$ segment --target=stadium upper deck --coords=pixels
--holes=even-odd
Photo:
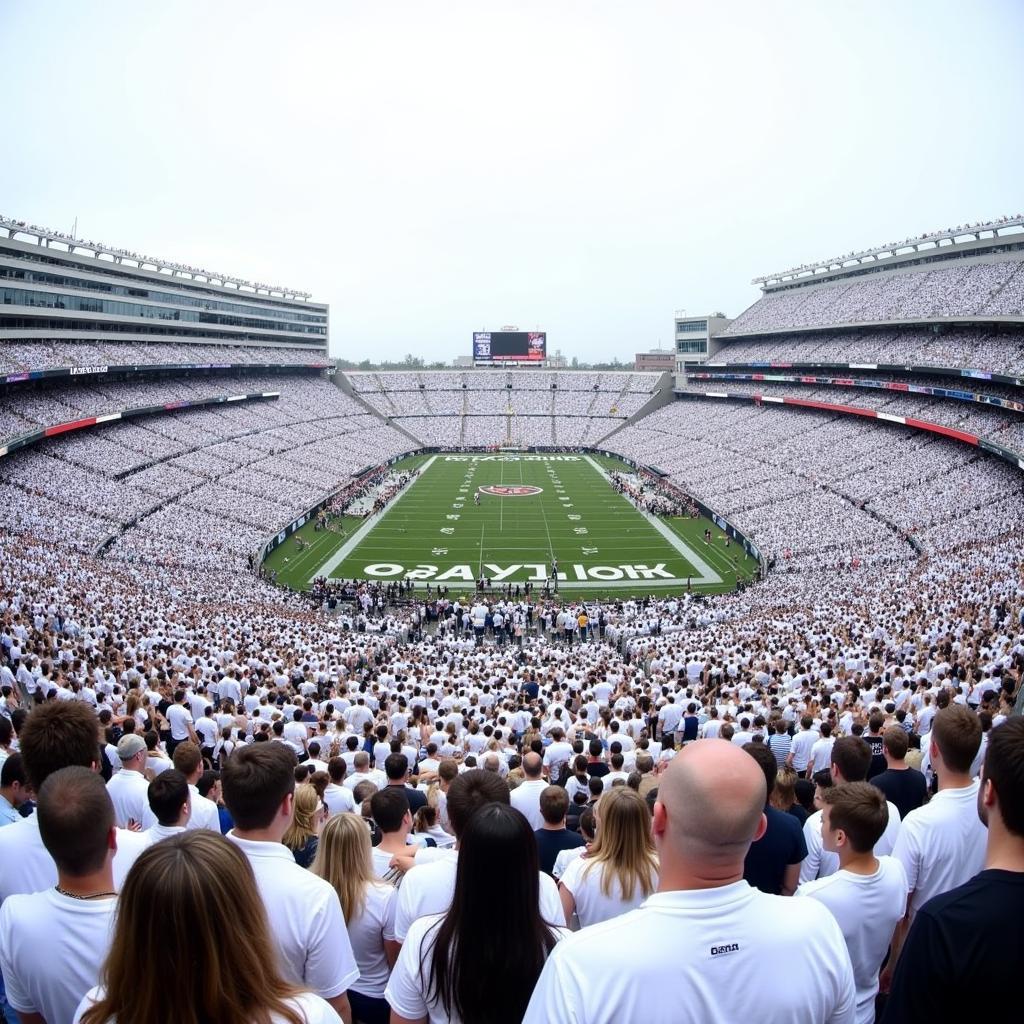
[[[1024,217],[1019,216],[986,223],[959,227],[758,278],[764,294],[722,333],[722,338],[877,325],[904,325],[918,323],[1020,325],[1024,322]]]
[[[308,301],[308,293],[257,283],[92,242],[0,217],[0,281],[0,342],[63,341],[173,342],[178,343],[312,348],[327,352],[329,306]]]

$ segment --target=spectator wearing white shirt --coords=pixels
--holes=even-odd
[[[170,733],[170,737],[167,743],[167,751],[169,756],[173,756],[174,749],[178,743],[190,740],[198,744],[199,740],[193,727],[193,718],[190,710],[185,706],[186,692],[179,689],[174,692],[173,702],[167,709],[165,716],[168,722]]]
[[[533,751],[524,756],[522,766],[525,780],[510,793],[511,804],[527,818],[532,830],[543,828],[544,820],[540,810],[540,797],[548,784],[542,777],[542,757]]]
[[[146,849],[119,897],[115,929],[101,984],[86,993],[73,1017],[62,1018],[76,1024],[106,1024],[111,1021],[137,1020],[155,1024],[173,1024],[181,1019],[181,1006],[188,1006],[195,1019],[218,1022],[303,1020],[304,1024],[338,1024],[339,1016],[329,1003],[293,980],[281,969],[253,870],[243,853],[223,837],[202,830],[173,836]],[[167,986],[168,976],[174,978],[173,993]]]
[[[895,968],[902,945],[917,910],[927,901],[964,883],[984,868],[987,834],[977,811],[979,783],[970,776],[970,769],[981,741],[982,729],[977,714],[963,705],[952,703],[936,712],[931,733],[930,750],[932,766],[938,780],[938,792],[928,803],[909,814],[901,829],[893,853],[906,872],[909,892],[906,915],[893,939],[893,952],[883,976],[883,987]]]
[[[113,804],[117,828],[128,828],[134,825],[147,829],[157,822],[148,804],[148,782],[145,773],[148,755],[148,749],[143,739],[134,733],[129,733],[122,736],[117,745],[117,756],[121,763],[121,769],[113,775],[106,786]]]
[[[113,806],[101,778],[87,767],[71,766],[52,773],[40,789],[36,816],[44,845],[57,867],[57,885],[35,893],[10,896],[0,908],[0,961],[10,1003],[23,1021],[70,1022],[81,999],[97,982],[109,946],[116,899],[113,875],[113,860],[117,844]]]
[[[524,1024],[594,1024],[605,1021],[642,1021],[649,1024],[724,1024],[764,1018],[764,987],[772,988],[771,1018],[852,1024],[855,1007],[854,977],[842,933],[829,911],[811,901],[798,901],[757,891],[743,880],[744,859],[751,843],[764,834],[766,785],[761,767],[743,751],[727,742],[709,741],[687,745],[672,761],[662,780],[654,810],[653,832],[660,863],[658,891],[634,911],[582,930],[562,941],[548,959],[524,1016]],[[671,998],[651,997],[663,992],[667,977],[671,979]]]
[[[28,716],[19,734],[20,747],[27,783],[38,793],[50,774],[64,767],[75,765],[98,771],[100,760],[96,715],[87,705],[77,702],[53,702],[36,707]],[[41,838],[37,815],[30,815],[0,830],[0,902],[13,894],[37,892],[51,887],[57,882],[57,869]],[[118,829],[116,853],[113,864],[115,888],[122,882],[145,844],[137,834]]]
[[[186,777],[191,797],[191,811],[187,828],[192,829],[206,828],[212,831],[220,832],[220,820],[218,808],[215,802],[200,794],[197,784],[203,774],[204,768],[200,749],[195,743],[183,742],[176,747],[173,758],[174,767]]]
[[[176,769],[172,768],[163,772],[148,785],[148,801],[151,810],[156,819],[156,823],[141,834],[150,845],[169,837],[186,831],[191,813],[191,795],[186,777]]]
[[[491,1024],[519,1024],[545,961],[564,931],[546,920],[539,908],[539,882],[548,877],[539,873],[536,839],[522,815],[505,802],[492,801],[477,809],[460,832],[462,845],[447,911],[419,918],[411,925],[385,993],[392,1010],[392,1021],[428,1021],[432,1024],[465,1021],[487,1021]],[[500,783],[496,777],[486,772],[475,772]],[[492,913],[479,913],[484,902]],[[503,881],[498,888],[493,885],[496,877]],[[413,874],[400,889],[400,898]],[[495,919],[502,922],[501,928],[494,928]],[[494,984],[501,989],[496,998]]]
[[[794,735],[790,750],[788,764],[801,777],[805,777],[811,762],[812,751],[815,745],[819,740],[819,734],[814,728],[814,720],[812,716],[804,714],[800,721],[800,730]]]
[[[842,930],[852,962],[856,987],[856,1024],[873,1024],[875,1017],[875,1000],[879,985],[879,971],[897,924],[905,910],[907,891],[906,875],[900,862],[889,856],[877,858],[872,851],[884,832],[889,816],[882,792],[865,781],[833,786],[823,793],[823,848],[839,857],[839,871],[824,878],[808,882],[798,888],[795,896],[814,898],[828,907]]]
[[[305,985],[324,998],[347,1023],[352,1019],[346,991],[359,977],[336,892],[329,884],[298,865],[282,840],[293,819],[295,757],[286,745],[275,743],[254,743],[235,752],[226,764],[222,779],[225,802],[236,826],[227,836],[241,849],[255,873],[257,891],[263,900],[279,953],[278,963],[282,976],[296,984]]]
[[[383,993],[400,948],[394,937],[394,915],[397,890],[376,876],[371,861],[371,836],[366,822],[357,815],[344,813],[335,816],[326,823],[320,834],[316,857],[311,868],[312,872],[330,883],[338,894],[360,976],[356,985],[347,992],[355,1019],[366,1024],[388,1024],[391,1014]]]
[[[865,781],[871,761],[871,749],[868,743],[860,737],[844,736],[835,741],[833,746],[830,773],[833,784]],[[835,873],[839,868],[839,857],[823,848],[822,828],[823,812],[819,809],[807,819],[802,828],[808,853],[801,864],[799,880],[803,883]],[[887,801],[888,816],[886,826],[874,849],[875,856],[884,856],[893,852],[901,826],[899,812],[895,805]]]
[[[323,799],[331,816],[342,813],[350,813],[355,812],[355,804],[352,791],[343,784],[345,779],[346,771],[346,762],[341,756],[335,756],[330,759],[327,769],[330,780],[329,784],[325,787]]]

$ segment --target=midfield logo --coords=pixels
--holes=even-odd
[[[533,496],[542,493],[543,488],[527,485],[504,486],[498,485],[491,485],[478,487],[480,493],[501,497]]]

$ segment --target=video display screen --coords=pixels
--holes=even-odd
[[[489,361],[493,362],[508,361],[542,361],[546,359],[546,332],[477,332],[473,334],[473,357],[476,362]]]

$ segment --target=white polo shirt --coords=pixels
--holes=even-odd
[[[355,804],[352,792],[343,785],[331,783],[324,790],[324,801],[331,816],[342,813],[350,813],[355,812]]]
[[[638,884],[631,895],[627,898],[623,896],[618,881],[613,878],[610,895],[605,895],[602,889],[602,881],[605,864],[580,857],[567,864],[559,881],[572,895],[575,901],[576,913],[581,927],[587,927],[618,916],[639,907],[647,898]],[[657,873],[654,882],[657,887]]]
[[[853,967],[856,989],[856,1024],[873,1024],[875,1017],[875,998],[878,991],[879,971],[898,922],[904,916],[908,892],[906,875],[900,862],[891,856],[878,857],[878,869],[872,875],[861,875],[842,869],[831,875],[799,886],[795,895],[799,897],[810,897],[824,904],[834,916],[845,938]]]
[[[822,836],[822,811],[815,811],[803,825],[803,833],[808,852],[801,864],[799,879],[800,884],[831,875],[839,870],[839,856],[824,850]],[[876,857],[892,855],[901,827],[901,821],[898,809],[891,802],[887,801],[888,813],[888,822],[885,831],[873,850]]]
[[[202,796],[196,786],[189,784],[189,789],[191,796],[191,814],[186,829],[191,830],[204,828],[220,834],[220,819],[217,804],[206,797]]]
[[[144,830],[156,824],[156,818],[149,807],[148,798],[148,781],[141,773],[123,768],[113,775],[107,784],[107,791],[114,808],[115,823],[120,828],[127,828],[130,819],[140,823]]]
[[[299,1017],[307,1024],[340,1024],[341,1019],[331,1006],[320,997],[310,992],[302,992],[294,996],[286,998],[285,1002],[298,1012]],[[74,1014],[71,1024],[79,1024],[86,1011],[98,1002],[105,990],[98,986],[87,992]],[[284,1024],[284,1019],[276,1014],[271,1014],[272,1024]]]
[[[436,993],[430,993],[429,976],[431,957],[436,934],[436,927],[443,918],[444,914],[435,914],[420,919],[413,923],[386,987],[385,997],[395,1013],[408,1020],[417,1020],[426,1017],[430,1024],[460,1024],[460,1020],[454,1012],[450,1015],[445,1012],[440,996]],[[569,933],[565,928],[550,929],[557,942]]]
[[[37,818],[34,814],[0,829],[0,903],[15,894],[36,892],[53,887],[57,882],[57,869],[40,836]],[[128,872],[137,858],[150,844],[143,839],[143,834],[117,829],[117,850],[113,863],[115,889],[120,891]]]
[[[799,900],[762,893],[743,881],[712,889],[655,893],[637,910],[575,933],[558,944],[544,966],[522,1024],[546,1024],[618,1021],[648,1024],[725,1024],[769,1018],[791,1024],[854,1024],[855,994],[853,971],[841,931],[829,911],[813,900]]]
[[[0,962],[7,991],[7,998],[13,1008],[23,1014],[38,1013],[48,1022],[70,1022],[83,995],[96,984],[110,945],[116,898],[82,900],[60,894],[53,887],[31,894],[12,895],[0,908]]]
[[[384,939],[394,940],[394,917],[398,891],[388,883],[369,883],[365,890],[365,903],[361,913],[352,917],[347,923],[347,930],[360,975],[353,988],[363,995],[374,998],[383,998],[385,989],[391,970],[384,951]]]
[[[436,858],[425,864],[418,863],[406,873],[399,890],[395,916],[395,939],[404,943],[414,921],[426,916],[445,913],[449,910],[454,893],[457,868],[457,850],[443,851],[434,851]],[[539,904],[541,916],[548,923],[560,927],[564,922],[564,914],[556,885],[551,877],[539,871],[540,885]]]
[[[227,835],[245,854],[256,876],[257,888],[266,908],[271,932],[281,953],[279,966],[285,979],[309,988],[325,999],[332,999],[343,993],[356,982],[359,976],[337,894],[329,883],[296,864],[291,852],[281,843],[248,840],[238,837],[232,829]]]
[[[963,884],[984,868],[987,833],[977,814],[978,781],[974,781],[968,787],[941,790],[926,804],[908,814],[892,854],[900,861],[907,875],[908,888],[912,894],[909,908],[911,916],[929,899]]]
[[[535,831],[543,827],[544,822],[539,806],[541,794],[550,784],[541,779],[539,780],[526,780],[511,792],[510,797],[511,805],[525,816],[529,822],[531,828]]]

